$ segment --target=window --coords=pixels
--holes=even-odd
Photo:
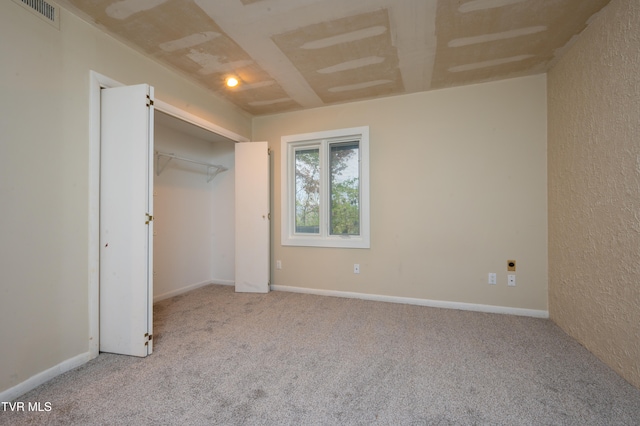
[[[369,127],[354,128],[315,133],[286,136],[282,137],[282,245],[357,248],[370,248],[369,225]]]

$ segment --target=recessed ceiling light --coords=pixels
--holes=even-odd
[[[229,87],[236,87],[239,83],[238,79],[234,77],[230,77],[226,79],[226,85]]]

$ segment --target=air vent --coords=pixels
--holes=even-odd
[[[24,8],[56,28],[60,30],[59,17],[59,6],[53,2],[42,0],[13,0],[15,3],[20,5]]]

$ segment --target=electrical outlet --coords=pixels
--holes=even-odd
[[[353,273],[355,274],[359,274],[360,272],[360,265],[358,264],[354,264],[354,266]]]
[[[488,276],[488,284],[495,285],[497,284],[497,274],[495,273],[489,273]]]
[[[280,270],[281,268],[282,270],[282,264],[281,260],[276,260],[276,269]]]
[[[508,275],[508,286],[516,286],[516,275]]]

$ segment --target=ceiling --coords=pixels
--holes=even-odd
[[[57,0],[59,4],[143,53],[174,69],[254,115],[262,115],[387,96],[411,93],[545,72],[564,48],[610,0]],[[225,87],[226,77],[234,75],[241,83],[233,89]]]

